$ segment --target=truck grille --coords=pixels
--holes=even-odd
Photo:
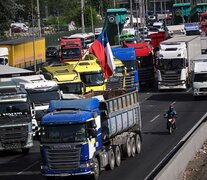
[[[21,126],[5,127],[1,127],[0,130],[0,141],[2,142],[2,146],[8,149],[19,148],[25,145],[27,140],[28,132],[28,126],[24,125],[26,126]]]
[[[118,82],[117,80],[113,81],[114,80],[107,81],[106,85],[106,89],[109,90],[118,89],[122,89],[123,87],[123,77],[119,77]]]
[[[48,162],[49,168],[52,170],[59,170],[68,171],[73,170],[79,168],[80,164],[80,159],[81,145],[73,145],[73,146],[69,144],[57,144],[55,145],[51,145],[45,146],[46,154]]]
[[[134,87],[134,82],[135,84],[134,79],[135,81],[135,76],[134,72],[129,72],[128,74],[127,72],[125,85],[126,89],[129,88]]]
[[[151,82],[154,80],[154,73],[153,68],[139,68],[139,79],[140,83],[144,83]]]
[[[176,72],[172,72],[174,73],[168,73],[162,74],[162,83],[165,85],[169,85],[170,86],[171,85],[172,86],[181,84],[181,82],[180,78],[181,74]]]
[[[207,92],[207,87],[203,88],[200,88],[200,91],[203,92]]]

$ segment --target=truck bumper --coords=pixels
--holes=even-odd
[[[158,82],[158,90],[162,90],[175,89],[182,89],[186,90],[187,89],[186,84],[174,85],[175,86],[169,85],[170,86],[159,84]]]
[[[193,92],[193,96],[197,97],[198,96],[207,96],[207,92]]]

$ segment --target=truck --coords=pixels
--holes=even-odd
[[[126,91],[134,91],[136,89],[140,90],[139,82],[138,71],[138,67],[136,59],[135,49],[133,48],[120,48],[116,47],[118,48],[112,48],[112,52],[115,58],[120,59],[122,61],[126,68],[127,74],[126,72],[125,83],[125,87]]]
[[[84,54],[84,50],[82,44],[81,39],[70,39],[63,37],[62,39],[61,37],[60,44],[60,62],[62,63],[73,60],[82,60]]]
[[[86,93],[92,91],[101,91],[105,90],[105,84],[104,75],[102,69],[98,63],[97,64],[97,60],[95,57],[92,59],[85,59],[81,61],[76,61],[66,62],[65,64],[73,65],[73,69],[80,74],[81,80],[83,84],[84,89],[84,93]],[[89,57],[88,55],[87,57]]]
[[[172,38],[165,41],[161,42],[160,46],[161,48],[159,52],[158,61],[157,71],[158,85],[158,90],[171,89],[182,89],[186,90],[189,85],[190,87],[191,75],[191,63],[192,58],[201,54],[201,47],[200,36],[177,36]]]
[[[23,154],[24,154],[28,153],[30,149],[33,145],[33,138],[32,121],[35,114],[34,107],[30,100],[28,95],[26,91],[24,89],[17,86],[13,83],[10,81],[6,81],[4,82],[0,82],[0,151],[11,150],[16,150],[21,149]]]
[[[153,49],[151,45],[147,42],[142,42],[133,44],[126,43],[125,44],[124,42],[123,47],[132,48],[134,48],[136,55],[136,59],[138,66],[139,77],[139,81],[140,85],[154,85],[155,79],[155,65]]]
[[[201,36],[201,52],[202,54],[206,54],[207,52],[207,36]]]
[[[185,33],[184,24],[181,24],[177,25],[169,25],[168,24],[167,29],[169,36],[170,38],[171,36],[171,38],[177,35],[185,35]]]
[[[123,8],[119,8],[117,9],[107,9],[106,15],[105,16],[105,20],[103,29],[106,30],[107,35],[110,45],[118,45],[120,44],[118,40],[117,42],[115,38],[120,36],[121,33],[128,18],[127,17],[127,9]]]
[[[200,35],[202,30],[201,29],[198,23],[186,23],[184,24],[185,34],[188,35]]]
[[[29,37],[21,37],[23,38],[9,40],[0,42],[0,52],[2,48],[6,48],[8,51],[8,65],[11,66],[16,67],[29,69],[33,69],[34,67],[38,68],[46,61],[45,54],[45,38],[34,38],[36,39]]]
[[[59,88],[59,87],[55,81],[50,80],[46,80],[43,75],[30,75],[32,76],[28,76],[12,77],[11,79],[14,83],[22,88],[24,88],[27,92],[31,102],[34,104],[35,110],[35,118],[37,122],[37,126],[35,134],[36,137],[40,136],[39,135],[40,125],[40,121],[43,115],[46,114],[47,110],[49,106],[49,102],[52,100],[56,100],[61,99],[61,94]]]
[[[203,13],[201,13],[200,16],[200,25],[202,33],[202,34],[206,36],[207,34],[207,12]]]
[[[8,65],[8,49],[6,48],[0,48],[0,64],[3,65]]]
[[[202,55],[196,57],[192,59],[193,64],[192,67],[192,86],[194,99],[197,100],[201,97],[206,96],[207,96],[207,56],[206,54],[202,54]]]
[[[61,91],[62,97],[64,99],[66,98],[68,94],[84,94],[84,90],[82,80],[81,82],[80,74],[76,71],[73,69],[73,65],[62,65],[60,66],[48,66],[42,67],[42,73],[47,80],[52,80],[56,82],[59,86]]]
[[[76,100],[56,101],[51,101],[48,111],[48,114],[43,117],[41,121],[41,138],[40,142],[41,162],[41,172],[43,176],[50,177],[77,176],[75,175],[90,177],[97,180],[99,177],[102,170],[108,169],[113,170],[116,166],[120,166],[122,157],[133,157],[137,154],[141,153],[142,140],[141,133],[141,115],[138,95],[138,91],[127,93],[122,92],[124,91],[110,91],[102,93],[100,91],[99,96],[93,96],[90,98]]]

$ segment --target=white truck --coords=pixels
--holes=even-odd
[[[192,58],[201,54],[201,47],[200,36],[177,36],[172,38],[165,41],[161,42],[160,47],[160,49],[158,57],[157,76],[158,80],[158,90],[171,89],[186,89],[188,88],[186,87],[190,85],[191,77],[191,62]]]
[[[207,36],[201,36],[201,53],[203,54],[207,54]]]
[[[8,65],[8,48],[0,48],[0,64],[3,65]]]
[[[167,26],[168,33],[170,37],[173,37],[177,35],[185,35],[185,33],[184,24],[180,24],[182,25],[173,25]]]
[[[207,55],[205,54],[206,55],[201,55],[194,58],[193,59],[193,66],[192,71],[193,69],[192,78],[192,86],[194,99],[196,100],[201,96],[207,96]]]
[[[50,80],[46,80],[43,75],[30,75],[32,76],[27,76],[13,77],[12,80],[14,82],[18,85],[23,88],[28,92],[31,102],[34,103],[35,107],[35,113],[36,111],[35,117],[37,124],[38,127],[33,127],[33,129],[36,129],[36,133],[40,132],[39,131],[39,123],[43,115],[47,113],[47,110],[49,106],[50,101],[53,100],[57,100],[61,99],[61,94],[59,88],[59,87],[55,81]],[[39,135],[37,134],[36,134],[34,135]]]

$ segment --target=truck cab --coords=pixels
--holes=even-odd
[[[186,23],[185,25],[184,23],[185,34],[188,35],[200,35],[202,30],[201,29],[198,23]]]
[[[14,150],[21,149],[23,153],[28,153],[30,149],[33,145],[33,134],[32,121],[34,117],[35,114],[34,107],[31,102],[27,93],[24,89],[17,86],[13,83],[10,81],[0,82],[0,151],[9,150]]]
[[[167,89],[171,87],[172,88],[178,88],[185,89],[187,88],[186,83],[186,77],[188,77],[187,72],[188,74],[188,66],[187,53],[186,44],[183,42],[174,42],[164,43],[165,42],[161,43],[160,48],[158,60],[158,68],[157,72],[158,82],[158,90]]]
[[[63,37],[60,41],[60,62],[62,63],[73,60],[81,60],[83,56],[84,52],[84,48],[83,50],[81,39],[75,38],[77,39],[69,39],[65,37]]]
[[[207,55],[205,54],[203,54],[199,56],[194,57],[192,61],[192,71],[193,69],[192,76],[192,86],[194,99],[196,100],[200,97],[207,96]]]
[[[84,94],[84,91],[82,82],[79,73],[73,69],[73,65],[64,65],[60,66],[50,66],[44,67],[42,68],[42,72],[44,76],[47,80],[53,80],[59,85],[63,99],[68,95],[66,94]]]
[[[74,70],[78,72],[80,75],[83,85],[85,88],[84,92],[97,91],[101,91],[105,90],[105,84],[104,75],[102,70],[100,66],[97,62],[96,58],[92,59],[94,60],[84,60],[80,61],[66,62],[65,64],[73,65]]]
[[[61,95],[60,92],[59,87],[56,82],[50,80],[46,80],[43,75],[30,75],[32,76],[27,76],[13,77],[12,80],[14,82],[19,86],[25,89],[27,92],[32,103],[34,103],[35,107],[35,113],[36,111],[35,118],[37,120],[38,126],[39,124],[41,119],[44,114],[46,113],[49,106],[49,102],[52,100],[56,100],[61,99]]]

